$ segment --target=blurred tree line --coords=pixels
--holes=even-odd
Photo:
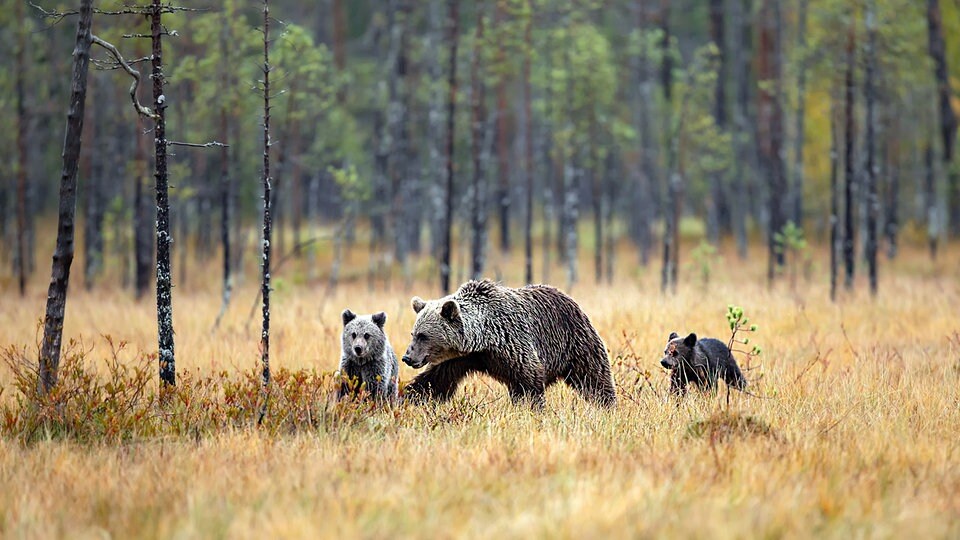
[[[334,230],[333,268],[323,274],[336,283],[344,251],[360,244],[368,253],[372,280],[398,266],[409,281],[415,254],[435,256],[441,271],[457,264],[466,277],[493,274],[487,255],[524,250],[527,281],[551,281],[550,267],[562,263],[568,284],[581,279],[614,280],[614,259],[623,238],[635,244],[639,265],[660,262],[664,288],[675,287],[681,238],[702,235],[715,246],[728,236],[745,258],[752,238],[763,238],[772,280],[784,256],[783,238],[797,233],[830,241],[851,276],[855,260],[875,260],[877,247],[893,258],[904,225],[924,234],[934,257],[939,242],[960,232],[960,174],[954,154],[957,106],[953,80],[960,68],[960,12],[956,3],[933,0],[332,0],[274,0],[272,151],[274,246],[277,256],[313,259],[322,231]],[[191,257],[222,257],[225,289],[257,250],[262,158],[259,80],[262,44],[260,7],[247,2],[210,0],[208,12],[165,15],[167,138],[177,141],[221,141],[229,148],[173,148],[169,166],[176,281],[188,282]],[[55,213],[64,112],[67,101],[75,21],[46,18],[23,0],[1,0],[0,10],[0,116],[6,129],[0,131],[0,262],[26,278],[33,273],[37,223]],[[120,266],[123,284],[144,295],[153,276],[154,230],[152,134],[130,107],[127,80],[118,70],[90,70],[79,177],[83,284],[93,287],[107,263]],[[94,16],[95,31],[133,59],[149,59],[149,42],[124,36],[149,32],[143,16]],[[76,9],[67,1],[42,2],[48,11]],[[577,267],[582,251],[592,254],[589,272]],[[98,9],[117,8],[121,2],[102,1]]]

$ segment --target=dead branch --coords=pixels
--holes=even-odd
[[[224,147],[229,148],[229,144],[222,143],[217,141],[213,141],[205,143],[189,143],[185,142],[173,141],[168,140],[167,143],[168,146],[177,146],[199,148],[220,147]]]
[[[126,71],[134,80],[129,91],[131,99],[135,109],[139,115],[154,119],[158,118],[150,109],[140,104],[137,97],[137,90],[140,84],[141,76],[139,72],[131,67],[123,58],[115,46],[95,35],[91,35],[92,42],[104,48],[113,56],[116,61],[117,65]]]

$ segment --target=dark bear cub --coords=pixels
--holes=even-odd
[[[685,395],[687,383],[692,383],[702,390],[712,390],[716,388],[718,378],[722,378],[728,386],[742,391],[746,388],[747,382],[727,345],[721,341],[713,338],[698,339],[694,332],[682,339],[676,332],[670,334],[661,364],[664,368],[672,370],[670,392],[679,396]]]

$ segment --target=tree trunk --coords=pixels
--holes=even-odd
[[[502,252],[507,253],[511,250],[510,223],[510,204],[511,200],[509,187],[510,183],[509,168],[509,139],[506,74],[502,72],[498,75],[497,87],[496,148],[498,167],[498,178],[497,201],[499,213],[500,241],[500,248]],[[505,24],[506,14],[506,0],[496,0],[495,25],[500,28]],[[496,61],[498,66],[503,66],[505,62],[503,47],[499,47]]]
[[[484,33],[483,1],[477,3],[477,18],[471,70],[472,127],[471,150],[473,163],[473,180],[471,230],[471,278],[478,280],[482,277],[484,264],[484,253],[486,217],[486,203],[484,179],[485,173],[482,154],[485,137],[486,113],[485,102],[485,85],[481,71],[481,62]]]
[[[448,78],[449,97],[447,107],[447,137],[446,160],[446,183],[442,249],[440,269],[440,286],[443,294],[448,294],[450,290],[451,256],[451,230],[453,221],[454,179],[455,122],[457,82],[456,75],[458,36],[459,29],[458,18],[459,4],[458,0],[448,0],[449,20],[448,46],[450,52]]]
[[[153,105],[156,116],[154,129],[157,220],[157,266],[156,287],[158,322],[158,336],[160,379],[164,384],[175,385],[176,380],[173,325],[170,216],[167,165],[167,140],[165,136],[165,111],[167,107],[164,91],[164,82],[162,55],[162,35],[167,31],[162,25],[161,17],[164,6],[161,0],[153,0],[151,14],[152,57]]]
[[[770,283],[774,280],[776,269],[784,265],[784,252],[775,242],[775,234],[781,232],[784,224],[783,197],[786,186],[784,165],[782,152],[783,140],[783,111],[781,102],[783,93],[782,74],[782,24],[779,0],[766,0],[761,17],[762,21],[760,32],[758,78],[763,81],[773,81],[773,88],[767,87],[760,90],[758,105],[758,128],[760,152],[763,164],[762,168],[768,177],[769,185],[768,258],[767,278]]]
[[[572,288],[578,279],[577,256],[578,234],[577,226],[578,220],[578,190],[580,175],[577,141],[573,120],[576,113],[574,106],[574,92],[570,51],[567,46],[564,56],[566,79],[566,102],[568,107],[565,130],[571,135],[565,143],[563,183],[563,214],[562,225],[564,262],[567,264],[568,288]],[[567,17],[568,28],[566,36],[571,39],[569,17]]]
[[[28,253],[28,221],[27,191],[28,167],[26,142],[27,136],[27,115],[25,103],[26,95],[25,85],[26,65],[26,49],[27,27],[23,9],[24,2],[16,2],[16,17],[18,21],[16,56],[16,83],[17,133],[16,137],[17,155],[17,256],[16,254],[18,283],[21,297],[25,296],[27,276],[30,268],[28,261],[30,257]]]
[[[799,227],[803,227],[804,168],[803,159],[805,124],[805,102],[806,74],[808,52],[806,43],[808,0],[800,0],[798,17],[797,44],[800,56],[797,79],[797,106],[795,123],[793,180],[791,192],[792,212],[792,220]]]
[[[925,174],[925,189],[924,200],[926,208],[927,220],[927,231],[929,251],[932,260],[936,260],[938,249],[938,244],[940,233],[940,225],[936,191],[935,172],[933,157],[933,145],[929,141],[925,146],[924,154]]]
[[[844,112],[845,116],[844,123],[845,156],[844,203],[843,254],[845,266],[845,286],[848,290],[853,288],[854,270],[854,236],[853,185],[855,181],[854,172],[854,140],[855,134],[854,91],[855,49],[855,31],[854,22],[850,22],[846,50],[846,59]]]
[[[653,100],[653,84],[651,80],[650,59],[646,41],[642,39],[637,61],[638,102],[636,109],[636,122],[639,139],[640,163],[632,168],[637,172],[637,205],[636,212],[632,213],[637,225],[637,237],[641,265],[646,266],[649,261],[652,244],[651,222],[656,216],[660,201],[659,182],[656,169],[655,140],[651,130],[652,114],[650,106]],[[639,0],[635,3],[637,11],[637,27],[642,33],[647,27],[646,1]]]
[[[272,219],[271,213],[272,203],[270,168],[270,154],[272,143],[270,136],[270,75],[269,48],[270,42],[269,25],[270,21],[269,10],[269,0],[263,0],[263,101],[264,105],[263,132],[263,226],[261,290],[262,304],[262,324],[260,348],[261,356],[261,374],[262,394],[258,420],[258,424],[262,424],[267,411],[270,380],[271,376],[269,352],[270,338],[270,302]]]
[[[672,99],[673,58],[671,49],[670,18],[670,9],[671,5],[670,0],[661,0],[660,20],[662,33],[661,50],[662,57],[661,70],[661,82],[665,99],[669,103]]]
[[[960,236],[960,172],[953,167],[953,159],[958,121],[951,104],[952,91],[950,85],[941,12],[938,0],[927,0],[927,13],[929,48],[929,53],[934,63],[934,70],[939,100],[939,109],[944,169],[948,177],[947,190],[947,215],[950,233],[952,237]]]
[[[887,258],[891,260],[895,258],[898,252],[899,212],[899,185],[900,181],[899,158],[899,139],[900,135],[899,124],[896,114],[891,114],[890,122],[894,125],[888,127],[886,131],[887,161],[887,167],[886,204],[884,210],[884,232],[887,242]]]
[[[876,91],[875,84],[877,66],[876,49],[876,11],[875,0],[867,0],[865,17],[867,34],[866,55],[866,69],[864,87],[866,110],[866,146],[867,214],[865,255],[866,255],[871,294],[875,296],[877,292],[877,218],[879,211],[879,199],[877,191],[876,136]]]
[[[525,236],[525,284],[533,283],[533,242],[532,237],[533,215],[534,172],[533,155],[533,134],[531,78],[533,11],[532,2],[528,0],[527,5],[528,14],[524,34],[525,51],[523,65],[523,84],[525,152],[525,164],[524,171],[526,179]]]
[[[73,66],[71,82],[71,95],[62,155],[63,159],[59,196],[57,239],[53,259],[44,322],[44,332],[39,359],[38,390],[45,395],[56,385],[61,349],[66,300],[71,265],[74,253],[74,222],[76,206],[76,185],[83,124],[88,65],[90,56],[92,16],[93,12],[93,0],[81,0],[78,27],[73,55]]]
[[[430,0],[428,8],[429,29],[424,52],[429,84],[429,93],[427,135],[428,154],[422,175],[427,179],[426,188],[431,217],[428,223],[430,230],[430,253],[435,256],[440,252],[442,241],[443,217],[444,151],[442,145],[444,141],[443,104],[442,71],[440,52],[442,47],[444,19],[442,12],[443,7],[440,0]]]
[[[838,278],[839,248],[839,218],[838,181],[838,145],[837,98],[835,94],[835,89],[831,88],[830,100],[830,218],[829,222],[830,228],[830,300],[835,302]]]
[[[596,113],[591,105],[589,127],[589,158],[590,164],[591,196],[593,209],[594,227],[594,259],[595,283],[600,284],[603,279],[603,246],[604,232],[602,179],[598,145],[598,139],[599,135],[597,127]]]
[[[732,56],[735,60],[732,71],[737,90],[734,118],[736,129],[734,140],[736,156],[732,190],[734,194],[731,201],[737,201],[732,211],[732,224],[737,247],[737,253],[741,260],[745,260],[748,254],[746,219],[750,211],[750,197],[745,179],[752,175],[751,143],[750,117],[751,87],[752,78],[750,72],[752,57],[752,27],[748,15],[752,9],[750,0],[732,0],[733,8],[731,12],[732,24],[741,38],[733,40]]]
[[[86,183],[87,188],[84,193],[84,241],[83,245],[84,259],[84,286],[87,291],[92,289],[97,275],[102,267],[103,247],[103,214],[100,176],[94,161],[94,152],[102,153],[102,149],[98,147],[98,132],[95,120],[96,98],[95,85],[88,84],[87,95],[90,103],[86,110],[85,114],[89,116],[85,121],[87,145],[81,155],[79,176],[81,181]]]
[[[710,0],[710,31],[711,39],[718,50],[718,70],[715,86],[714,107],[713,114],[716,125],[721,130],[725,130],[727,121],[726,99],[727,65],[727,55],[725,51],[724,12],[724,0]],[[722,230],[728,229],[729,213],[724,182],[724,171],[716,171],[711,174],[711,195],[708,206],[708,236],[714,245],[718,244]]]
[[[138,301],[147,293],[150,283],[153,264],[153,235],[152,226],[155,221],[152,215],[155,208],[150,203],[148,188],[147,158],[145,145],[144,126],[142,121],[138,119],[136,142],[134,157],[137,171],[135,181],[133,226],[134,230],[135,284],[135,295]]]

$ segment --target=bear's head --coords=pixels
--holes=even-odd
[[[383,311],[372,315],[359,316],[346,308],[342,313],[342,318],[344,326],[342,336],[342,343],[343,351],[346,356],[360,360],[366,360],[380,357],[383,353],[386,341],[386,337],[383,330],[387,318]]]
[[[463,356],[462,345],[464,341],[464,328],[461,309],[457,301],[451,297],[430,301],[425,301],[416,296],[412,300],[412,307],[417,316],[411,335],[413,339],[402,358],[403,362],[416,369],[431,364],[435,365],[456,357]]]
[[[664,356],[660,364],[667,369],[677,369],[682,363],[691,364],[694,358],[694,348],[697,342],[697,337],[695,333],[690,334],[684,338],[679,337],[676,332],[672,332],[669,336],[667,345],[664,352]]]

